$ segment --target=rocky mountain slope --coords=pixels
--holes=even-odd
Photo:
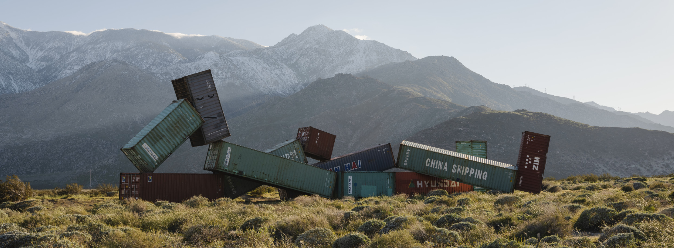
[[[407,139],[408,140],[455,151],[455,141],[466,140],[484,140],[488,142],[488,155],[490,159],[512,164],[516,163],[522,131],[530,131],[550,135],[551,139],[545,174],[556,178],[593,173],[598,175],[605,173],[619,176],[642,175],[659,175],[670,174],[674,169],[674,134],[661,131],[653,131],[636,128],[596,127],[564,119],[540,112],[518,111],[511,112],[495,111],[485,107],[470,107],[474,113],[447,121],[417,133]]]

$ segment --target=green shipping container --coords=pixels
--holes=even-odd
[[[300,140],[294,139],[279,144],[263,152],[267,153],[292,160],[296,161],[301,163],[308,164],[307,158],[302,148]]]
[[[456,141],[456,151],[460,153],[469,155],[481,158],[488,158],[487,153],[487,141],[481,141],[472,140],[468,141]],[[473,187],[473,190],[483,192],[486,190],[481,187]]]
[[[455,181],[489,189],[499,190],[505,192],[513,192],[515,174],[517,167],[512,165],[464,154],[407,141],[403,141],[400,145],[397,167],[422,174]]]
[[[210,144],[204,168],[205,170],[218,171],[241,177],[250,179],[261,182],[268,185],[291,189],[311,194],[317,194],[323,197],[330,198],[333,196],[334,187],[336,180],[336,173],[325,170],[295,161],[223,141],[219,141]]]
[[[374,172],[357,171],[353,172],[343,172],[339,173],[337,198],[341,198],[347,196],[351,196],[355,198],[359,198],[377,196],[392,196],[395,190],[395,172]]]
[[[204,122],[196,110],[186,101],[182,99],[174,101],[167,107],[122,148],[120,149],[141,173],[148,173],[153,172],[182,144],[186,141],[188,137],[198,129]]]

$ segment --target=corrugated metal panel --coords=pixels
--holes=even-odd
[[[342,172],[338,173],[339,177],[338,184],[337,198],[341,198],[345,196],[351,196],[357,198],[375,196],[392,196],[395,188],[395,173],[391,172]]]
[[[193,147],[205,145],[222,139],[231,136],[228,127],[222,108],[213,78],[210,70],[207,70],[177,79],[171,81],[178,99],[185,99],[189,101],[199,113],[205,121],[201,128],[189,137]]]
[[[465,192],[472,191],[474,186],[449,180],[420,174],[413,172],[396,172],[395,177],[396,182],[395,184],[396,194],[404,193],[410,195],[416,194],[425,195],[432,190],[443,189],[450,193]]]
[[[223,183],[223,179],[221,175],[213,174],[198,174],[176,173],[120,173],[120,185],[124,185],[120,189],[120,199],[134,198],[149,201],[156,201],[163,200],[173,202],[182,202],[194,196],[200,195],[211,200],[224,197]],[[123,182],[131,180],[131,184]]]
[[[516,167],[512,165],[468,155],[407,141],[403,141],[400,146],[398,158],[397,167],[423,174],[486,188],[499,190],[505,192],[512,192],[513,190]]]
[[[301,143],[304,150],[306,154],[306,156],[322,161],[330,160],[331,158],[335,140],[336,136],[332,134],[326,132],[310,126],[308,127],[303,127],[298,129],[297,138]]]
[[[456,141],[456,151],[460,153],[469,155],[481,158],[487,158],[487,141],[481,141],[471,140],[469,141]],[[485,189],[481,187],[474,187],[474,191],[485,191]]]
[[[234,144],[223,141],[219,141],[210,144],[206,162],[203,169],[214,171],[219,171],[240,177],[255,180],[268,185],[296,190],[312,194],[317,194],[324,197],[332,198],[336,177],[336,173],[314,167],[298,162]]]
[[[203,120],[195,109],[186,100],[177,100],[172,103],[166,108],[125,145],[121,150],[140,172],[153,172],[158,167],[193,133],[203,124]]]
[[[550,139],[550,136],[527,131],[522,133],[522,138],[520,152],[518,156],[518,168],[516,180],[515,189],[533,193],[540,193],[542,185],[543,175],[544,173]]]
[[[245,194],[265,184],[253,180],[235,176],[220,172],[214,172],[223,174],[224,182],[225,196],[229,198],[236,198]],[[284,142],[277,145],[272,148],[265,151],[267,153],[297,161],[305,164],[307,163],[307,159],[298,140],[290,140],[285,142]],[[300,195],[303,193],[294,191],[286,194],[296,195]]]
[[[324,169],[337,172],[362,171],[383,171],[395,167],[395,161],[390,143],[370,148],[362,151],[341,156],[328,161],[315,164],[313,166]]]

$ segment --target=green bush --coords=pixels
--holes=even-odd
[[[260,229],[263,225],[269,221],[269,218],[265,217],[254,217],[256,218],[249,219],[244,222],[239,228],[243,231],[252,230],[256,230]]]
[[[457,205],[460,206],[470,206],[471,204],[471,199],[469,198],[461,198],[457,200]]]
[[[626,192],[630,192],[635,190],[633,186],[628,184],[629,185],[623,185],[621,188],[622,191]]]
[[[346,235],[335,240],[332,245],[333,248],[356,248],[361,247],[370,243],[370,239],[365,235],[361,233],[355,232],[353,232]]]
[[[196,196],[193,196],[190,198],[184,201],[183,204],[192,208],[198,208],[206,206],[209,202],[208,198],[207,198],[200,195]]]
[[[510,215],[506,215],[492,220],[487,223],[490,226],[495,229],[496,232],[500,232],[503,228],[506,228],[516,226],[517,219],[514,217]]]
[[[368,246],[370,248],[380,248],[401,247],[412,247],[417,244],[418,244],[411,234],[406,230],[399,230],[397,231],[393,231],[386,234],[376,236]]]
[[[275,225],[275,229],[273,233],[273,238],[276,240],[282,240],[286,238],[290,238],[292,240],[299,235],[310,229],[315,228],[322,227],[326,228],[330,227],[328,221],[324,218],[320,216],[312,215],[302,215],[298,216],[291,216],[279,221]]]
[[[463,219],[457,214],[448,214],[441,217],[434,223],[433,223],[436,227],[443,228],[447,228],[454,224],[462,221]]]
[[[15,175],[11,176],[6,176],[6,181],[4,182],[0,181],[0,202],[12,202],[25,200],[33,196],[33,191],[29,182],[23,182]]]
[[[562,240],[557,236],[555,235],[552,235],[544,237],[539,241],[542,243],[558,243]]]
[[[574,225],[574,229],[575,228],[582,231],[599,231],[602,226],[608,225],[612,225],[616,222],[615,218],[618,213],[613,209],[602,207],[596,207],[590,209],[584,210]]]
[[[496,206],[505,205],[512,206],[521,203],[522,199],[518,196],[511,195],[508,195],[500,197],[494,202],[495,207]]]
[[[197,225],[189,228],[184,234],[184,241],[196,246],[204,246],[216,241],[225,239],[227,233],[223,228],[218,226],[204,225]]]
[[[63,195],[76,195],[81,193],[83,188],[83,186],[76,183],[72,183],[65,186],[67,187],[61,191],[60,194]]]
[[[453,224],[447,229],[451,230],[462,231],[468,231],[476,229],[478,227],[474,224],[469,222],[461,222]]]
[[[611,207],[615,209],[615,210],[619,212],[627,209],[630,208],[631,204],[627,203],[628,202],[620,201],[622,202],[618,202],[610,204]]]
[[[622,221],[622,223],[624,223],[628,225],[632,225],[636,223],[647,221],[663,221],[670,220],[671,222],[671,218],[668,217],[663,214],[647,213],[634,213],[626,216]]]
[[[386,225],[378,232],[381,234],[385,234],[394,231],[403,229],[409,225],[409,224],[413,223],[415,219],[411,217],[405,216],[393,216],[388,218],[383,222],[386,222]]]
[[[459,234],[455,231],[451,231],[444,228],[434,228],[434,229],[430,236],[430,240],[436,244],[448,246],[459,242],[461,238]]]
[[[363,233],[369,236],[372,236],[380,231],[386,224],[384,221],[376,219],[372,219],[367,221],[358,227],[358,231]]]
[[[615,220],[616,223],[622,221],[626,216],[631,214],[636,213],[636,211],[627,209],[629,210],[624,210],[620,212],[616,215]]]
[[[336,240],[336,236],[332,230],[325,228],[315,228],[307,231],[299,235],[295,241],[295,245],[299,247],[330,247],[332,243]]]
[[[426,194],[428,195],[426,196],[448,196],[449,194],[446,190],[442,189],[437,189],[436,190],[432,190]]]
[[[609,248],[623,248],[636,247],[636,241],[633,234],[631,233],[621,233],[615,235],[611,237],[603,243],[604,247]]]
[[[597,239],[601,242],[605,241],[611,237],[617,234],[624,233],[632,233],[637,240],[642,240],[642,241],[646,240],[646,237],[644,233],[638,229],[634,227],[622,224],[619,224],[612,227],[605,228],[602,235]]]
[[[561,186],[557,185],[551,187],[546,190],[548,192],[555,193],[563,191],[563,188]]]

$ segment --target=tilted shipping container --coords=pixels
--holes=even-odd
[[[473,186],[467,184],[425,175],[413,172],[395,172],[395,179],[396,181],[395,186],[396,194],[400,194],[403,193],[409,195],[419,194],[420,195],[427,195],[431,190],[441,189],[445,190],[449,193],[466,192],[473,190]]]
[[[185,99],[191,103],[205,121],[201,128],[200,128],[190,136],[190,142],[193,147],[202,146],[230,136],[228,127],[212,75],[210,70],[200,72],[177,79],[172,80],[173,88],[178,99]]]
[[[351,196],[357,198],[377,196],[392,196],[395,189],[395,172],[368,172],[360,171],[358,172],[342,172],[337,174],[339,175],[336,197],[341,198],[347,196]]]
[[[349,154],[335,158],[329,161],[314,164],[313,166],[324,169],[337,172],[364,171],[383,171],[395,167],[395,161],[390,143],[370,148],[362,151]]]
[[[308,127],[303,127],[298,129],[297,138],[301,143],[307,157],[310,157],[322,161],[330,160],[332,155],[334,145],[336,137],[335,135],[326,132],[310,126]]]
[[[468,141],[456,141],[456,151],[460,153],[469,155],[481,158],[488,158],[487,153],[487,141],[481,141],[472,140]],[[474,191],[485,191],[485,189],[481,187],[474,187]]]
[[[210,144],[206,161],[204,166],[204,170],[218,171],[241,177],[258,181],[271,186],[291,189],[311,194],[317,194],[324,197],[331,198],[333,194],[336,178],[336,173],[314,167],[295,161],[223,141],[218,141]]]
[[[495,161],[463,154],[412,142],[404,141],[400,145],[397,167],[422,174],[491,189],[499,190],[505,192],[513,192],[515,174],[516,166]]]
[[[223,183],[223,179],[221,175],[213,174],[164,173],[120,173],[120,180],[119,199],[140,199],[153,202],[162,200],[173,202],[182,202],[194,196],[200,195],[209,199],[213,200],[224,197]]]
[[[543,176],[547,159],[547,154],[550,141],[550,136],[527,131],[524,131],[522,135],[521,145],[517,163],[518,169],[516,179],[515,189],[532,193],[540,193],[542,185]]]
[[[124,146],[121,150],[140,172],[149,173],[155,170],[182,144],[186,141],[188,137],[198,129],[204,122],[197,111],[192,107],[188,101],[182,100],[174,101],[167,107]]]

